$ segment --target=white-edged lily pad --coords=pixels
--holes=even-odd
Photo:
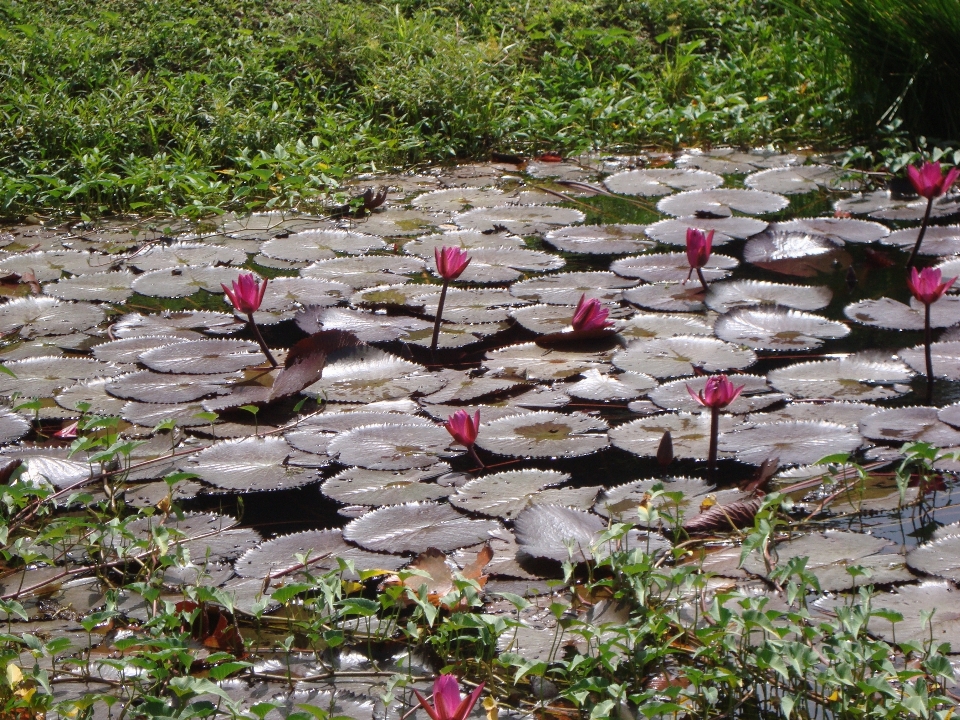
[[[867,214],[874,219],[905,221],[919,221],[923,218],[929,202],[925,199],[893,198],[888,190],[879,190],[868,193],[857,193],[834,204],[835,211],[842,213]],[[930,216],[934,218],[947,216],[960,212],[960,202],[947,196],[942,196],[934,200]]]
[[[110,256],[73,250],[42,250],[40,251],[9,255],[0,259],[0,271],[4,274],[15,273],[21,276],[32,273],[37,281],[43,283],[59,279],[64,272],[76,275],[104,272],[116,261]]]
[[[552,470],[527,469],[496,473],[472,480],[459,488],[455,494],[450,496],[449,502],[455,506],[467,511],[512,520],[530,504],[541,502],[561,502],[557,499],[549,499],[544,490],[562,484],[571,478],[568,474]]]
[[[712,324],[696,317],[678,314],[665,314],[638,312],[628,319],[618,324],[617,330],[619,335],[628,341],[656,338],[671,337],[681,335],[700,335],[709,336],[713,334]]]
[[[208,244],[178,242],[170,245],[153,244],[125,258],[125,264],[143,272],[185,266],[243,265],[247,259],[247,254],[241,250],[233,247]]]
[[[325,454],[330,441],[337,434],[366,425],[387,424],[434,425],[429,419],[419,416],[395,412],[369,410],[363,409],[336,412],[328,411],[310,418],[284,434],[284,439],[292,446],[305,452],[320,454]],[[414,405],[414,411],[418,408]]]
[[[960,341],[930,343],[931,359],[934,376],[946,378],[952,380],[960,380]],[[907,364],[919,373],[926,373],[925,356],[925,349],[922,344],[914,347],[902,350],[898,354]]]
[[[541,205],[504,205],[487,208],[478,208],[454,215],[453,222],[461,228],[485,231],[496,231],[502,228],[517,235],[527,235],[543,233],[557,227],[582,223],[585,217],[583,212],[569,208]]]
[[[371,347],[362,347],[354,350],[326,365],[320,380],[306,388],[303,393],[313,397],[321,397],[330,402],[362,403],[403,398],[415,392],[426,394],[439,390],[445,382],[438,374],[427,373],[424,367]]]
[[[431,191],[420,195],[413,199],[412,206],[436,213],[459,212],[468,207],[476,208],[497,206],[504,203],[504,193],[498,189],[486,187],[458,187]]]
[[[113,335],[118,338],[128,338],[149,335],[173,338],[195,339],[197,335],[190,333],[185,334],[181,331],[197,330],[214,332],[221,334],[244,328],[246,324],[239,321],[230,314],[210,311],[170,311],[156,314],[144,315],[133,313],[125,315],[112,326]]]
[[[132,283],[133,290],[142,295],[153,297],[172,298],[181,298],[188,297],[201,290],[213,293],[223,293],[221,285],[225,284],[229,287],[231,283],[237,279],[239,271],[235,268],[227,267],[195,266],[185,266],[181,268],[154,270],[141,274]]]
[[[688,282],[660,283],[644,285],[625,290],[622,298],[633,305],[652,310],[666,312],[700,312],[706,309],[703,300],[704,294],[698,281]]]
[[[794,397],[801,398],[825,398],[863,401],[894,397],[907,391],[906,387],[899,384],[908,382],[914,373],[905,364],[889,355],[881,353],[860,353],[844,358],[799,363],[776,369],[768,373],[768,380],[773,387]]]
[[[883,409],[865,417],[859,423],[860,434],[870,439],[899,445],[908,442],[926,442],[938,447],[952,447],[960,445],[960,431],[943,422],[939,417],[937,408],[931,407],[916,406],[896,408]]]
[[[775,231],[795,233],[802,233],[822,236],[836,243],[841,244],[845,242],[867,244],[880,240],[890,234],[890,230],[884,225],[880,223],[851,218],[823,217],[813,217],[811,218],[800,218],[771,225],[770,230]]]
[[[566,227],[552,230],[546,234],[545,241],[554,248],[563,252],[587,254],[616,254],[639,253],[651,249],[655,243],[645,238],[646,225],[593,225]]]
[[[737,387],[743,387],[741,394],[723,411],[738,415],[756,411],[785,399],[784,394],[772,393],[765,378],[753,375],[739,374],[731,377],[731,382]],[[674,381],[661,385],[649,393],[649,398],[660,407],[670,410],[677,410],[687,412],[698,412],[703,408],[691,397],[688,387],[695,393],[699,393],[704,389],[709,376],[704,375]]]
[[[108,382],[105,388],[110,394],[120,398],[149,403],[182,403],[194,401],[209,395],[220,395],[230,392],[230,384],[240,378],[234,375],[192,375],[157,373],[147,370],[122,375]]]
[[[321,486],[321,490],[325,496],[348,505],[382,506],[441,499],[449,495],[455,489],[429,481],[450,470],[448,465],[442,464],[422,469],[412,469],[401,471],[386,471],[357,468],[350,468],[326,480]]]
[[[619,276],[611,272],[573,272],[543,276],[515,283],[510,288],[510,293],[516,297],[532,302],[576,306],[582,295],[589,299],[596,299],[604,301],[614,301],[619,299],[622,289],[636,286],[636,281]]]
[[[854,429],[833,423],[814,421],[785,421],[740,428],[720,435],[718,448],[726,452],[735,454],[740,462],[758,465],[769,459],[779,457],[781,465],[797,464],[804,465],[813,463],[828,455],[852,452],[862,444],[862,438]]]
[[[609,176],[604,180],[604,184],[611,192],[628,195],[648,197],[658,197],[671,194],[675,191],[708,190],[718,187],[723,184],[723,178],[713,173],[701,170],[681,169],[642,169],[638,170],[629,170]]]
[[[309,332],[315,332],[320,329],[329,330],[336,329],[351,332],[362,342],[387,342],[407,337],[412,332],[432,332],[433,323],[422,319],[404,315],[389,315],[337,307],[309,309],[298,314],[297,319],[298,325]]]
[[[418,235],[433,231],[436,226],[446,222],[442,217],[422,210],[411,209],[388,208],[384,210],[378,210],[360,222],[350,223],[351,229],[372,235],[383,237],[388,237]]]
[[[347,524],[343,530],[343,538],[369,550],[397,553],[418,552],[431,547],[446,552],[482,542],[501,527],[498,522],[490,520],[474,520],[460,513],[449,505],[430,502],[424,502],[387,506],[373,511]]]
[[[705,298],[707,306],[722,314],[736,309],[764,305],[776,305],[801,310],[809,311],[821,309],[830,304],[833,294],[829,287],[821,286],[805,286],[753,280],[734,280],[711,284]]]
[[[743,258],[745,262],[779,273],[799,277],[813,277],[821,273],[827,273],[850,264],[851,258],[840,246],[825,237],[801,232],[786,232],[769,230],[750,239],[744,247]]]
[[[527,380],[551,380],[564,379],[581,373],[592,368],[600,368],[607,364],[609,353],[571,352],[543,348],[533,343],[525,343],[506,347],[487,353],[483,366],[499,373],[509,375]]]
[[[766,423],[790,420],[807,421],[824,421],[856,428],[863,418],[877,411],[879,407],[867,403],[840,401],[828,402],[793,402],[781,409],[769,412],[758,413],[748,416],[747,421],[753,423]],[[819,473],[824,470],[820,466]]]
[[[225,215],[218,230],[221,233],[238,239],[253,240],[268,238],[278,234],[284,234],[326,225],[323,219],[300,214],[296,212],[270,211],[252,213],[240,216]]]
[[[565,265],[563,258],[546,252],[506,247],[489,247],[471,249],[469,264],[458,279],[462,282],[479,283],[506,283],[511,282],[522,276],[522,272],[545,272],[559,269]]]
[[[455,323],[485,323],[498,322],[508,319],[511,307],[524,304],[524,301],[504,290],[496,289],[469,289],[453,288],[448,291],[443,311],[443,321]],[[419,286],[421,294],[416,297],[414,302],[423,306],[424,313],[432,317],[436,312],[440,295],[439,291],[426,294],[422,292],[427,288],[436,286]]]
[[[712,247],[719,247],[734,239],[744,239],[764,231],[768,225],[765,221],[754,218],[738,216],[715,218],[704,218],[691,216],[663,220],[648,226],[646,230],[647,235],[658,242],[672,245],[685,246],[687,228],[701,229],[705,233],[714,232]]]
[[[138,336],[116,340],[100,344],[93,348],[93,354],[96,359],[106,362],[123,363],[137,363],[140,354],[150,350],[186,341],[180,338],[158,335]]]
[[[657,386],[657,382],[648,375],[632,372],[625,372],[615,375],[603,374],[597,369],[592,368],[583,373],[583,379],[563,385],[564,391],[571,396],[583,399],[605,402],[631,400],[642,396]]]
[[[757,361],[754,351],[711,337],[697,336],[675,336],[636,341],[613,357],[613,364],[622,370],[643,373],[659,378],[693,375],[695,365],[710,373],[745,368]]]
[[[199,403],[164,404],[158,403],[144,403],[129,401],[124,403],[121,409],[116,413],[126,421],[142,427],[152,428],[165,421],[172,420],[176,423],[177,427],[185,427],[210,426],[211,422],[210,418],[202,418],[197,416],[205,413],[204,407]],[[123,403],[122,399],[117,401]]]
[[[886,297],[870,299],[851,304],[844,308],[844,314],[850,319],[863,324],[887,329],[910,330],[923,330],[925,310],[923,304],[912,298],[909,305]],[[960,323],[960,296],[945,295],[930,305],[930,319],[931,327],[949,327]]]
[[[366,425],[339,434],[331,440],[327,447],[327,453],[336,457],[341,464],[357,466],[373,470],[404,470],[432,465],[442,458],[455,454],[448,450],[453,441],[446,429],[434,425],[384,424]]]
[[[845,324],[814,314],[791,309],[741,308],[720,316],[715,325],[716,336],[723,340],[747,346],[757,350],[773,350],[777,351],[808,350],[818,347],[827,339],[838,339],[846,336],[851,332]]]
[[[88,329],[97,325],[104,319],[104,313],[99,307],[86,303],[63,302],[54,298],[38,296],[30,296],[14,299],[0,306],[0,334],[18,333],[25,338],[48,335],[65,335]]]
[[[426,263],[416,258],[392,255],[363,255],[351,257],[341,257],[315,262],[299,271],[302,278],[310,278],[343,284],[355,289],[360,289],[384,285],[402,284],[408,281],[408,276],[423,271]]]
[[[139,356],[139,361],[152,370],[163,373],[202,374],[221,374],[233,372],[259,364],[264,361],[258,345],[252,342],[237,340],[200,340],[171,344],[147,350]]]
[[[598,497],[593,511],[604,517],[633,522],[637,520],[636,511],[641,504],[645,503],[676,518],[681,516],[688,518],[696,514],[700,506],[710,494],[715,498],[715,486],[700,478],[678,477],[674,478],[655,478],[638,480],[611,487]],[[679,502],[666,496],[661,496],[655,500],[650,495],[656,485],[662,485],[665,493],[682,493],[683,497]]]
[[[131,286],[135,276],[129,271],[92,273],[61,280],[45,285],[44,293],[63,300],[72,300],[95,301],[115,303],[123,303],[134,293]]]
[[[504,232],[487,233],[476,230],[458,230],[424,236],[404,244],[403,248],[404,252],[424,259],[428,262],[433,262],[435,258],[435,250],[445,247],[456,247],[470,251],[476,248],[502,247],[518,249],[524,249],[526,245],[520,236]]]
[[[294,451],[281,437],[246,437],[241,439],[220,441],[198,453],[194,458],[194,462],[186,467],[202,480],[222,489],[241,492],[276,490],[297,487],[310,483],[316,479],[316,473],[305,468],[286,464],[287,459]]]
[[[296,262],[312,262],[334,258],[336,252],[352,254],[361,254],[371,250],[386,248],[386,243],[378,237],[364,233],[338,230],[307,230],[283,237],[271,239],[261,245],[261,252],[269,257]]]
[[[674,456],[680,458],[704,459],[708,458],[710,435],[710,415],[678,413],[643,417],[613,428],[609,432],[611,444],[641,457],[656,456],[665,432],[671,433]],[[721,415],[719,427],[721,432],[726,432],[735,428],[741,421],[729,415]]]
[[[511,316],[520,326],[539,334],[555,333],[571,329],[571,323],[576,308],[574,306],[562,305],[534,304],[520,307],[511,311]],[[620,307],[611,303],[602,303],[609,313],[608,319],[612,320],[625,313]]]
[[[504,417],[487,423],[481,423],[480,431],[476,442],[477,446],[495,454],[516,457],[576,457],[591,454],[605,448],[608,443],[606,432],[607,423],[601,419],[577,412],[568,414],[546,411],[540,411],[520,415]]]
[[[18,440],[27,434],[31,428],[31,423],[24,417],[18,413],[0,409],[0,444],[7,444]]]
[[[960,582],[960,525],[955,523],[938,528],[930,541],[911,550],[906,556],[906,563],[916,571],[929,575],[950,580],[955,583]]]
[[[805,165],[801,166],[766,169],[749,175],[744,180],[745,186],[758,190],[789,195],[813,192],[821,188],[829,190],[851,190],[861,186],[861,180],[851,177],[851,171],[828,165]]]
[[[757,150],[745,152],[729,147],[717,147],[709,150],[689,149],[674,161],[677,167],[694,167],[721,174],[745,174],[761,168],[783,167],[797,165],[803,162],[802,156],[791,154],[781,154],[773,151]]]
[[[429,403],[468,402],[489,395],[503,392],[514,388],[521,384],[517,380],[490,376],[473,377],[469,374],[455,371],[449,371],[444,374],[447,381],[442,389],[423,398],[422,402]]]
[[[676,217],[708,214],[712,216],[727,217],[732,215],[734,211],[747,215],[767,214],[781,210],[789,205],[789,200],[783,196],[772,193],[746,189],[713,189],[688,191],[669,196],[658,202],[657,208],[660,212]]]
[[[37,397],[52,397],[57,391],[68,387],[81,380],[114,377],[122,371],[115,366],[88,358],[37,357],[11,362],[6,365],[16,376],[0,375],[0,395],[9,395],[17,393],[26,398]]]
[[[946,226],[931,226],[927,228],[918,254],[943,256],[960,254],[960,225],[948,225]],[[915,244],[919,233],[919,228],[908,228],[892,232],[882,240],[883,244],[895,246],[907,251],[911,251]]]
[[[93,415],[108,416],[118,416],[125,402],[121,399],[115,398],[106,393],[105,387],[110,378],[105,377],[82,381],[68,387],[55,395],[54,400],[60,407],[75,412],[76,417],[81,413],[77,405],[81,403],[88,405],[86,412]]]
[[[691,269],[685,253],[664,253],[643,255],[615,260],[609,268],[618,275],[631,278],[638,278],[650,283],[675,282],[685,282],[690,275],[692,283],[699,285],[695,272],[691,277]],[[718,254],[712,254],[702,270],[705,279],[709,282],[727,277],[732,269],[736,268],[740,263],[734,258]]]

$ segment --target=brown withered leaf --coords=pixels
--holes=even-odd
[[[362,344],[353,333],[341,330],[325,330],[313,334],[295,344],[287,354],[284,368],[274,382],[269,401],[294,395],[320,379],[328,356],[334,352]]]
[[[427,589],[427,598],[430,603],[439,607],[443,598],[455,589],[453,571],[446,561],[446,555],[437,548],[430,548],[419,554],[406,568],[426,573],[429,577],[417,573],[402,580],[396,575],[388,577],[383,583],[383,587],[403,585],[417,593],[425,585]],[[482,588],[487,580],[487,576],[483,574],[483,570],[493,557],[493,551],[488,543],[477,554],[476,558],[462,570],[461,574],[465,579],[475,580]]]
[[[176,612],[190,613],[199,610],[190,628],[191,636],[208,648],[228,652],[242,659],[246,654],[245,644],[236,624],[229,621],[225,612],[216,606],[205,603],[198,604],[191,601],[183,601],[176,604],[175,608]]]
[[[699,513],[684,524],[684,530],[691,534],[707,533],[717,531],[727,531],[739,529],[752,525],[756,514],[762,503],[762,498],[753,498],[749,500],[736,502],[726,505],[713,505]]]
[[[779,467],[779,456],[763,460],[752,479],[741,484],[740,489],[746,492],[755,492],[764,488],[769,480],[776,472]]]
[[[673,449],[672,436],[669,430],[665,431],[659,444],[656,456],[658,464],[661,468],[668,466],[674,459],[674,453]]]

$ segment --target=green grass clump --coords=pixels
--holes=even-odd
[[[167,0],[0,0],[0,211],[8,216],[34,209],[70,208],[91,213],[134,209],[191,210],[194,214],[267,202],[295,205],[321,192],[343,172],[459,157],[481,157],[492,149],[528,152],[551,148],[569,153],[591,149],[630,150],[645,146],[673,147],[686,144],[833,144],[846,134],[841,71],[829,48],[781,5],[760,0],[650,0],[636,3],[561,0],[411,1],[377,5],[353,0]]]

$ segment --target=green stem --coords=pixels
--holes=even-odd
[[[262,336],[254,320],[253,314],[252,312],[247,314],[249,325],[254,335],[255,339],[272,367],[277,367],[278,363],[277,362],[271,353]]]

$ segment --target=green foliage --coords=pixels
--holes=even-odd
[[[531,152],[550,148],[570,153],[596,148],[628,150],[651,145],[800,143],[830,145],[846,134],[841,68],[823,43],[792,15],[764,0],[649,0],[645,2],[514,0],[474,3],[457,0],[413,0],[379,5],[350,0],[224,0],[145,3],[129,0],[3,0],[0,13],[0,215],[66,207],[90,214],[130,210],[157,210],[202,215],[228,208],[310,205],[346,172],[483,154],[491,149]]]

